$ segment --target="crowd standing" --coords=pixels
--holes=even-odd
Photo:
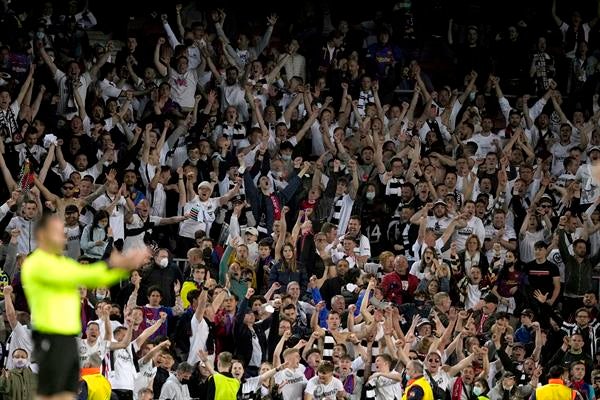
[[[577,11],[564,1],[551,0],[529,13],[491,22],[469,1],[449,11],[443,1],[398,1],[369,16],[345,18],[339,8],[305,2],[295,15],[244,15],[233,9],[211,9],[196,2],[174,4],[128,26],[118,51],[113,40],[91,44],[89,32],[111,23],[95,16],[95,4],[48,2],[32,10],[19,2],[2,2],[0,61],[1,279],[4,316],[3,363],[0,392],[7,399],[33,399],[38,381],[32,334],[38,318],[30,313],[19,270],[36,245],[34,232],[42,213],[55,213],[64,220],[67,243],[63,254],[85,264],[108,258],[112,250],[152,248],[152,261],[115,287],[80,288],[82,331],[78,340],[81,369],[79,399],[295,399],[450,400],[595,399],[600,383],[600,323],[596,275],[600,275],[600,186],[592,165],[600,161],[600,41],[596,25],[600,17],[600,2],[590,1]]]

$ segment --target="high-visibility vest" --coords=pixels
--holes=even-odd
[[[576,397],[576,392],[573,390],[567,387],[561,379],[549,379],[547,384],[543,386],[536,389],[535,396],[536,400],[574,400]]]
[[[110,383],[104,376],[100,374],[99,369],[97,373],[89,373],[91,369],[83,369],[81,379],[86,382],[87,386],[88,394],[87,400],[110,400],[111,394],[111,387]]]
[[[219,373],[215,373],[213,376],[215,388],[215,393],[214,400],[227,400],[236,399],[238,391],[240,386],[240,382],[237,379],[229,377]]]
[[[409,381],[409,385],[405,388],[402,400],[407,400],[407,395],[413,386],[417,386],[421,387],[424,393],[423,400],[434,400],[433,396],[433,392],[430,383],[423,377],[413,380]]]

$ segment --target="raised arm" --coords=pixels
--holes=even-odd
[[[4,300],[4,304],[7,321],[8,321],[12,331],[14,331],[17,325],[18,321],[16,315],[16,310],[15,310],[12,298],[13,289],[11,285],[7,285],[3,287]]]
[[[161,46],[165,44],[165,39],[161,37],[161,38],[158,39],[154,52],[154,64],[159,74],[164,77],[168,74],[168,67],[163,64],[161,60],[160,55]]]
[[[278,236],[275,248],[275,261],[280,261],[281,255],[281,251],[285,243],[287,228],[286,216],[290,209],[286,206],[284,206],[281,211],[280,226],[280,233]]]
[[[43,41],[38,41],[37,43],[37,47],[40,55],[45,64],[47,65],[50,70],[51,74],[54,78],[58,69],[54,62],[53,61],[47,53],[43,45]]]
[[[113,45],[112,41],[109,40],[106,46],[104,54],[100,57],[94,65],[90,68],[89,73],[93,81],[97,78],[97,74],[101,67],[107,62],[109,58],[112,54],[113,49]]]
[[[35,63],[31,63],[30,65],[29,72],[25,81],[22,86],[20,91],[15,101],[20,105],[23,101],[29,89],[29,87],[32,82],[33,76],[35,69]]]
[[[551,10],[552,16],[555,22],[559,28],[562,24],[562,21],[558,16],[556,12],[556,0],[552,0],[552,5]]]
[[[135,344],[139,349],[145,343],[148,338],[158,331],[158,330],[165,322],[167,318],[167,313],[162,311],[158,314],[160,314],[160,319],[151,326],[145,329],[135,340]]]
[[[11,173],[6,164],[2,151],[0,151],[0,168],[5,182],[9,191],[13,191],[17,188],[17,184],[13,178]],[[2,147],[3,149],[3,144]]]

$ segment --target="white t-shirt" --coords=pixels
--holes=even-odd
[[[336,400],[336,396],[338,392],[344,390],[342,382],[334,376],[328,384],[323,384],[319,382],[319,377],[315,376],[308,381],[306,388],[305,393],[311,394],[315,400]]]
[[[190,218],[186,219],[180,224],[179,235],[184,237],[193,238],[196,231],[198,230],[202,230],[208,234],[212,225],[216,218],[216,212],[219,207],[219,198],[211,198],[205,202],[200,201],[199,197],[195,196],[191,201],[187,202],[184,206],[183,215],[192,212],[192,210],[197,211],[198,216],[196,219]]]
[[[64,231],[67,238],[67,242],[65,250],[64,255],[73,259],[77,260],[81,255],[80,238],[81,238],[82,230],[79,224],[72,227],[65,226]]]
[[[139,372],[135,378],[134,385],[134,399],[137,399],[138,394],[141,389],[149,387],[155,376],[157,371],[157,367],[155,367],[151,359],[148,363],[139,363]]]
[[[94,345],[90,345],[87,339],[82,339],[78,338],[78,343],[80,363],[82,366],[86,359],[91,355],[95,353],[99,355],[101,360],[103,360],[108,352],[110,346],[110,342],[106,340],[97,339]]]
[[[108,81],[107,79],[103,79],[103,80],[99,82],[99,88],[100,88],[103,99],[105,102],[110,98],[117,98],[121,95],[122,90],[116,86],[114,82]]]
[[[398,381],[381,376],[378,376],[377,378],[369,380],[369,383],[374,386],[375,400],[401,399],[402,395],[402,387],[399,381]]]
[[[495,140],[501,140],[497,135],[492,133],[486,136],[479,133],[472,136],[467,142],[472,142],[476,143],[478,147],[476,152],[475,157],[480,159],[485,157],[491,151],[495,150],[495,146],[493,144]]]
[[[113,232],[113,236],[114,240],[124,239],[124,221],[126,201],[121,195],[121,198],[117,201],[116,205],[109,216],[109,224]],[[92,207],[97,210],[108,207],[112,203],[113,199],[112,200],[106,192],[98,198],[92,203]]]
[[[135,248],[141,248],[145,247],[144,240],[145,231],[137,235],[129,236],[125,236],[124,242],[123,251],[129,250]],[[138,214],[134,214],[132,223],[126,225],[127,229],[136,229],[143,228],[144,224]],[[151,215],[148,218],[150,223],[154,223],[154,226],[158,225],[163,218]],[[149,229],[145,232],[151,233],[153,230]]]
[[[288,368],[277,373],[274,378],[277,385],[281,385],[283,382],[287,382],[282,388],[282,396],[284,400],[293,400],[302,399],[307,380],[304,374],[305,368],[301,363],[295,370]]]
[[[175,69],[171,68],[169,70],[169,83],[171,86],[171,96],[175,102],[177,102],[181,107],[188,108],[193,108],[195,99],[194,100],[198,80],[198,76],[195,70],[188,70],[182,74],[179,74]]]
[[[458,252],[465,249],[466,240],[471,234],[475,234],[479,239],[482,244],[485,238],[485,229],[483,223],[480,218],[474,216],[467,222],[467,226],[456,230],[453,236],[453,238],[456,243]]]
[[[109,372],[108,376],[112,389],[123,390],[134,390],[137,373],[133,359],[133,351],[139,351],[134,341],[129,345],[124,349],[113,350],[111,357],[112,357],[114,364],[114,368]]]
[[[208,338],[209,334],[209,327],[207,323],[204,318],[199,321],[194,314],[191,319],[191,325],[192,335],[190,338],[190,350],[187,362],[192,365],[199,361],[199,358],[197,353],[201,350],[206,351],[206,342]]]
[[[27,351],[30,358],[33,352],[33,344],[31,331],[28,327],[23,325],[22,325],[18,320],[13,331],[9,337],[7,342],[8,344],[8,355],[6,358],[6,364],[5,366],[7,370],[14,368],[12,357],[14,351],[19,348],[23,349]],[[32,363],[30,366],[33,372],[36,373],[38,369],[37,364]]]

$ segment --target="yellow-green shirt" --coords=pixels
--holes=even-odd
[[[79,291],[79,287],[95,288],[109,286],[128,276],[128,272],[121,269],[110,269],[104,261],[85,265],[65,256],[48,253],[39,249],[37,249],[27,257],[23,263],[21,274],[22,285],[27,298],[30,309],[33,329],[41,333],[67,335],[78,335],[82,332],[81,319],[81,301]]]

